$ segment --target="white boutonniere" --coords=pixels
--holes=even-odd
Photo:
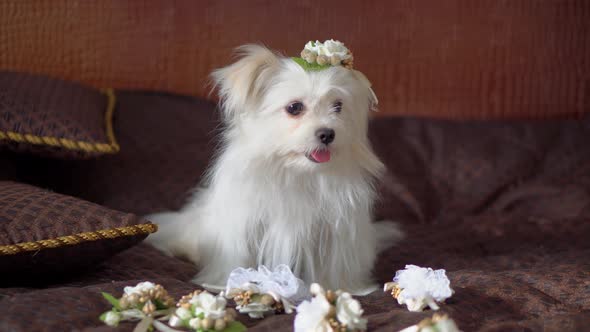
[[[133,332],[145,332],[155,330],[161,332],[182,332],[173,328],[183,328],[199,332],[211,332],[215,331],[228,332],[242,332],[246,330],[246,326],[234,320],[237,314],[234,309],[226,308],[227,302],[223,294],[216,296],[204,291],[198,290],[184,296],[175,304],[174,300],[163,287],[146,281],[133,286],[125,287],[123,295],[119,298],[107,293],[102,293],[104,298],[112,305],[112,309],[102,314],[100,318],[107,326],[117,327],[121,321],[139,321]],[[168,320],[169,326],[163,322]]]
[[[157,285],[150,282],[142,282],[133,287],[128,286],[124,288],[124,293],[119,299],[108,293],[102,293],[103,297],[113,306],[111,310],[104,313],[99,317],[106,325],[116,327],[122,321],[139,321],[134,331],[144,332],[154,327],[159,330],[167,327],[158,320],[166,319],[170,313],[174,310],[174,300],[170,297],[168,293],[161,285]]]
[[[312,284],[310,288],[313,298],[309,301],[303,301],[297,308],[297,313],[294,323],[294,328],[295,332],[318,332],[365,331],[367,326],[367,320],[362,317],[363,310],[359,302],[348,293],[340,291],[325,291],[319,284]]]
[[[384,285],[384,291],[391,291],[392,296],[397,300],[399,304],[405,304],[410,311],[421,311],[427,307],[434,310],[440,309],[436,302],[443,302],[454,293],[450,286],[450,281],[447,277],[444,269],[436,270],[429,268],[424,268],[413,265],[406,265],[404,270],[397,271],[393,281],[389,282]]]
[[[353,56],[351,52],[342,42],[331,39],[323,42],[317,41],[309,41],[305,46],[301,53],[301,58],[294,58],[295,61],[307,70],[320,70],[328,68],[332,66],[342,66],[351,70],[353,66]]]
[[[287,265],[279,265],[272,271],[264,266],[253,269],[238,268],[231,272],[227,282],[225,296],[234,300],[238,306],[236,308],[240,313],[247,314],[252,318],[262,318],[269,315],[280,313],[292,313],[295,305],[301,301],[309,295],[304,286],[303,281],[295,276]]]
[[[219,295],[214,295],[206,291],[198,290],[182,297],[177,304],[177,308],[171,316],[169,320],[170,326],[187,328],[194,331],[201,332],[215,331],[236,332],[245,331],[246,329],[244,325],[234,319],[237,315],[234,309],[226,307],[227,301],[222,293]]]

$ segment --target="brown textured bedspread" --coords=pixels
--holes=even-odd
[[[377,152],[386,162],[389,172],[381,184],[382,198],[376,209],[377,216],[401,222],[407,234],[405,240],[381,255],[375,269],[376,279],[381,283],[390,280],[395,271],[411,264],[447,269],[455,294],[441,309],[456,320],[462,331],[584,331],[590,328],[590,116],[584,119],[543,122],[456,122],[410,119],[378,119],[372,123],[371,135]],[[211,133],[214,127],[211,105],[167,96],[122,93],[116,123],[121,154],[90,161],[51,161],[13,155],[1,155],[3,176],[48,187],[118,209],[143,214],[153,209],[178,208],[204,168],[212,150]],[[114,257],[91,272],[72,274],[72,279],[47,282],[41,274],[34,285],[15,285],[0,289],[0,331],[27,331],[110,330],[98,321],[99,314],[109,308],[99,291],[120,293],[124,286],[146,279],[161,283],[176,297],[195,288],[189,281],[198,270],[190,264],[166,257],[148,246],[140,245]],[[377,292],[360,299],[369,320],[369,331],[395,331],[416,323],[432,312],[412,313],[401,307],[386,293]],[[279,315],[261,321],[243,320],[254,331],[289,331],[294,316]],[[133,325],[125,324],[121,330],[132,330]]]

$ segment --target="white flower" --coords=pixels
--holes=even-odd
[[[444,319],[443,319],[436,323],[433,329],[433,331],[440,332],[460,332],[460,331],[455,323],[452,319],[448,318]]]
[[[181,307],[176,310],[175,315],[182,320],[186,320],[192,317],[190,310],[182,307]]]
[[[429,268],[424,268],[413,265],[406,265],[405,270],[397,271],[393,281],[401,290],[397,298],[398,304],[406,304],[409,311],[421,311],[428,306],[434,310],[438,310],[439,308],[436,302],[442,302],[452,295],[453,291],[450,287],[450,282],[447,277],[444,269],[436,270]]]
[[[225,310],[227,302],[223,296],[215,296],[207,292],[202,292],[194,296],[194,297],[188,302],[195,306],[195,315],[203,314],[205,318],[216,319],[223,318],[226,312]]]
[[[405,328],[399,331],[400,332],[420,332],[420,328],[421,329],[418,325],[412,325],[412,326]]]
[[[182,327],[184,324],[184,322],[194,317],[193,316],[193,315],[189,309],[183,307],[179,307],[170,318],[169,321],[169,325],[173,327]]]
[[[189,326],[194,329],[197,330],[201,328],[201,319],[199,318],[194,318],[189,321]]]
[[[147,282],[142,282],[138,283],[135,287],[128,286],[124,287],[124,293],[128,295],[134,294],[138,294],[138,295],[143,292],[148,291],[156,286],[154,283],[146,281]]]
[[[302,302],[297,308],[297,314],[294,321],[294,332],[333,332],[333,330],[326,318],[330,310],[331,305],[326,299],[324,295],[320,293],[310,300]]]
[[[287,265],[282,264],[277,266],[272,270],[262,265],[257,269],[247,268],[238,268],[232,271],[228,278],[226,288],[226,298],[232,298],[244,292],[250,291],[254,294],[267,294],[273,297],[276,302],[282,303],[286,313],[291,313],[295,307],[294,303],[298,303],[309,296],[303,281],[295,276]],[[236,307],[240,313],[245,313],[254,318],[262,318],[266,314],[274,312],[274,308],[269,305],[265,305],[254,301],[247,304]]]
[[[458,328],[454,321],[445,315],[446,316],[433,317],[432,320],[427,319],[423,321],[416,325],[411,326],[398,332],[461,332]]]
[[[182,321],[178,316],[174,315],[172,315],[169,320],[169,325],[173,327],[181,327],[183,326],[183,322]]]
[[[298,303],[304,299],[309,297],[309,294],[304,286],[304,282],[295,276],[287,265],[282,264],[277,266],[272,271],[263,265],[259,266],[257,270],[253,269],[238,268],[232,271],[228,278],[226,289],[226,293],[228,297],[232,297],[241,292],[250,290],[255,293],[264,294],[273,294],[294,303]]]
[[[117,312],[113,311],[108,311],[110,312],[107,312],[104,318],[104,323],[109,326],[113,326],[111,327],[117,326],[121,319],[121,314]]]
[[[310,287],[310,291],[314,296],[311,300],[302,302],[297,308],[297,314],[295,318],[294,325],[295,332],[329,332],[334,331],[329,322],[329,318],[335,318],[342,326],[346,326],[346,330],[366,330],[367,320],[361,317],[363,312],[360,303],[352,297],[349,293],[338,291],[334,293],[336,297],[334,306],[330,303],[326,297],[326,292],[318,283],[313,283]],[[328,294],[329,297],[333,296]]]
[[[338,321],[343,324],[347,326],[347,328],[355,330],[366,330],[367,320],[361,317],[363,313],[360,303],[356,300],[352,298],[350,294],[345,292],[339,295],[336,301],[336,313]]]
[[[414,312],[418,312],[423,311],[426,307],[430,307],[433,310],[438,310],[439,306],[429,297],[424,297],[416,299],[408,298],[409,299],[402,298],[401,295],[398,299],[398,304],[406,304],[408,310]]]
[[[274,312],[274,309],[270,306],[255,302],[250,303],[246,305],[236,307],[240,313],[247,314],[252,318],[259,319],[263,318],[266,313]]]
[[[314,41],[310,41],[305,45],[304,49],[307,50],[308,50],[316,55],[318,55],[320,51],[320,46],[324,46],[323,45],[321,42],[317,41],[313,42]]]
[[[316,283],[312,283],[310,286],[310,293],[315,296],[320,295],[325,295],[325,291],[320,285]]]
[[[311,41],[306,44],[304,49],[309,51],[316,55],[324,55],[330,57],[336,55],[342,60],[350,58],[351,54],[348,48],[341,42],[330,39],[322,43],[318,41],[313,42]]]
[[[349,49],[345,47],[345,46],[342,42],[338,41],[335,41],[332,39],[328,40],[326,40],[323,45],[323,51],[322,49],[323,54],[327,55],[328,56],[338,55],[341,59],[346,59],[350,57],[350,53]]]

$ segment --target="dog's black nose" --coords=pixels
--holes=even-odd
[[[318,137],[321,142],[327,145],[331,143],[334,139],[335,137],[335,133],[333,129],[327,128],[319,128],[315,133],[316,137]]]

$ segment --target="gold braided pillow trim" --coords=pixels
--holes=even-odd
[[[130,226],[86,232],[49,239],[40,240],[32,242],[25,242],[16,244],[0,246],[0,256],[5,255],[12,255],[25,252],[36,251],[44,249],[60,247],[70,245],[75,245],[84,242],[94,241],[104,239],[111,239],[126,236],[131,236],[147,234],[156,232],[158,228],[156,224],[139,224]]]
[[[55,147],[61,147],[70,150],[74,150],[87,152],[110,153],[117,153],[120,149],[114,135],[113,124],[113,118],[116,102],[116,96],[113,89],[105,89],[101,91],[108,97],[107,109],[105,113],[106,135],[108,139],[109,143],[93,143],[82,141],[77,141],[64,138],[59,138],[47,136],[37,136],[29,134],[23,134],[10,131],[0,131],[0,140],[8,140],[18,142],[24,142],[36,145],[43,145]]]

